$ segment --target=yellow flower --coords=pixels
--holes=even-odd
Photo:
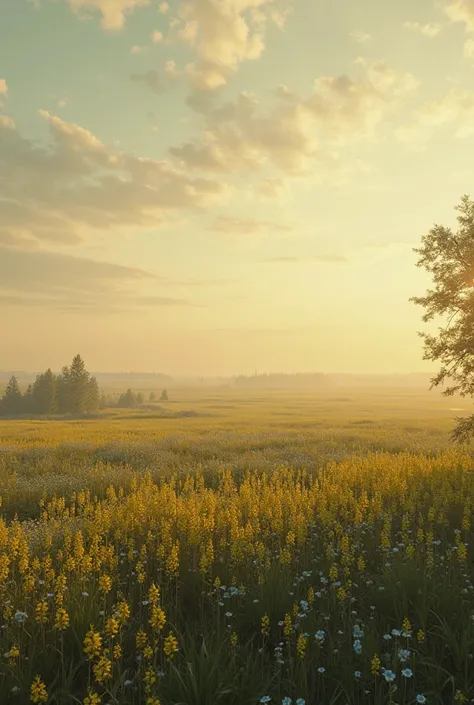
[[[261,619],[261,631],[262,635],[267,636],[268,636],[270,629],[270,619],[268,615],[269,614],[264,614]]]
[[[13,645],[7,654],[7,658],[11,661],[14,662],[19,656],[20,655],[20,651],[18,647]]]
[[[158,603],[160,596],[160,591],[158,587],[157,587],[153,582],[151,586],[150,586],[148,595],[150,603],[154,605]]]
[[[178,649],[178,645],[177,640],[174,635],[170,633],[164,640],[163,650],[166,656],[171,660]]]
[[[122,624],[124,624],[130,616],[130,609],[126,601],[121,601],[118,605],[116,610],[117,616],[118,621]]]
[[[236,632],[233,632],[231,635],[231,642],[232,646],[236,646],[238,642],[238,637]]]
[[[406,617],[405,617],[402,623],[402,630],[407,633],[412,631],[412,626],[408,618]]]
[[[56,612],[56,616],[55,621],[54,628],[64,631],[68,627],[70,619],[67,611],[63,608],[59,608]]]
[[[94,664],[93,669],[94,676],[97,682],[101,684],[106,680],[111,678],[112,670],[112,665],[110,661],[105,654],[100,656],[98,662]]]
[[[380,670],[381,662],[377,654],[375,654],[372,659],[371,662],[371,671],[372,675],[376,676],[379,674]]]
[[[102,639],[101,635],[97,632],[95,632],[93,626],[91,625],[90,629],[87,633],[84,639],[84,646],[83,650],[86,655],[90,658],[92,658],[99,655],[102,645]]]
[[[293,627],[291,617],[289,613],[288,612],[285,616],[284,621],[284,627],[283,632],[286,637],[290,636],[293,631]]]
[[[298,637],[297,644],[297,655],[302,659],[304,658],[306,651],[307,644],[308,640],[304,635],[305,634],[300,633]]]
[[[158,605],[153,605],[152,608],[151,616],[149,620],[150,625],[155,629],[162,630],[166,622],[166,616],[164,611]]]
[[[152,646],[148,645],[143,649],[143,656],[145,659],[146,660],[150,660],[153,658],[154,652]]]
[[[112,582],[110,576],[104,574],[99,577],[99,588],[102,592],[106,593],[110,592],[112,586]]]
[[[154,697],[148,697],[146,703],[146,705],[160,705],[160,702],[158,698]]]
[[[116,660],[120,659],[122,655],[122,649],[120,645],[121,644],[115,644],[112,651],[113,655],[113,658]]]
[[[105,631],[107,635],[107,636],[112,637],[116,635],[118,633],[119,629],[119,624],[117,620],[113,617],[109,617],[106,622],[105,627]]]
[[[83,705],[100,705],[101,699],[99,695],[89,687],[88,689],[88,693],[84,699],[83,701]]]
[[[423,643],[425,640],[425,633],[420,628],[417,633],[417,639],[418,643]]]
[[[48,617],[48,603],[44,600],[37,603],[35,610],[35,618],[38,623],[42,624],[46,622]]]
[[[141,630],[137,632],[136,637],[136,645],[138,649],[142,649],[146,646],[148,642],[148,638],[145,632]]]
[[[45,685],[38,674],[34,679],[30,689],[30,700],[36,704],[40,703],[44,703],[48,700],[48,695],[47,690]]]

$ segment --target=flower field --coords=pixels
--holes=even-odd
[[[271,397],[243,407],[236,398],[210,418],[208,401],[202,418],[164,419],[119,416],[80,422],[0,422],[1,517],[0,522],[0,703],[65,703],[139,705],[340,705],[474,702],[474,459],[468,449],[452,449],[446,441],[452,415],[439,399],[425,406],[381,397],[361,398],[342,411],[340,399],[286,396],[278,405]]]

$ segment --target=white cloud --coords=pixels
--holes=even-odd
[[[174,19],[170,29],[172,36],[192,47],[196,53],[196,61],[190,63],[187,70],[192,87],[197,91],[214,90],[226,84],[228,79],[244,61],[258,59],[264,51],[266,28],[270,21],[283,29],[289,6],[281,6],[274,0],[221,0],[217,3],[212,0],[187,0],[181,4],[178,17]]]
[[[417,82],[411,74],[395,72],[381,61],[369,62],[359,58],[358,64],[365,74],[357,81],[345,76],[317,78],[310,96],[301,97],[282,85],[276,91],[276,103],[268,110],[263,110],[254,94],[242,92],[236,101],[217,108],[210,106],[204,113],[206,119],[202,137],[171,149],[171,154],[188,168],[225,172],[254,171],[264,167],[276,167],[287,173],[304,174],[310,159],[319,159],[324,166],[330,166],[339,160],[336,148],[357,140],[373,136],[375,128],[382,118],[394,108],[405,95],[417,87]]]
[[[136,8],[145,6],[150,4],[151,0],[66,0],[71,8],[77,13],[83,13],[98,12],[101,16],[101,24],[104,29],[111,31],[121,30],[125,23],[126,14],[133,12]]]
[[[423,24],[416,22],[407,21],[403,25],[404,28],[408,30],[422,35],[428,37],[432,38],[437,36],[442,30],[442,26],[438,23],[433,23],[431,22]]]
[[[444,8],[446,14],[452,22],[463,24],[467,34],[474,34],[474,5],[473,0],[448,0]],[[470,59],[474,56],[473,39],[469,38],[464,42],[464,55]]]
[[[0,95],[7,97],[8,93],[8,88],[7,83],[5,79],[0,79]]]
[[[169,10],[169,4],[166,2],[161,2],[159,6],[159,10],[161,14],[166,15]]]
[[[195,211],[215,202],[225,191],[225,185],[215,180],[191,177],[164,161],[143,158],[117,150],[104,144],[91,133],[78,125],[69,123],[42,110],[41,115],[49,124],[51,144],[42,146],[30,141],[21,135],[9,117],[0,115],[0,181],[2,188],[0,203],[0,240],[21,246],[33,246],[38,242],[76,243],[88,232],[121,232],[133,228],[154,228],[173,219],[173,214],[188,209]]]
[[[147,46],[133,45],[131,48],[130,53],[134,55],[137,55],[145,52],[149,49],[148,48]]]
[[[284,194],[286,190],[286,186],[285,182],[281,179],[276,177],[267,177],[262,181],[258,184],[257,188],[260,195],[270,199],[280,199]]]
[[[164,36],[162,32],[157,30],[155,30],[152,34],[152,41],[155,43],[159,43],[163,42]]]
[[[434,135],[437,129],[450,124],[454,126],[454,137],[463,138],[474,134],[474,91],[453,89],[440,100],[425,103],[416,111],[412,124],[400,128],[395,132],[399,140],[409,143],[420,149],[425,148],[426,144]]]
[[[372,36],[368,33],[362,30],[354,30],[356,31],[351,32],[349,36],[355,41],[360,44],[363,44],[368,42],[372,40]]]

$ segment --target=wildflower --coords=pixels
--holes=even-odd
[[[231,635],[231,642],[232,646],[236,646],[238,642],[238,637],[236,632],[233,632]]]
[[[457,702],[464,703],[467,701],[467,697],[465,696],[463,692],[458,689],[455,693],[454,700]]]
[[[304,657],[306,652],[307,642],[307,637],[303,634],[299,634],[297,642],[297,654],[302,660]]]
[[[271,701],[271,697],[267,695],[265,695],[260,699],[260,703],[265,704],[270,702]]]
[[[361,672],[359,671],[355,671],[354,673],[354,677],[358,679],[362,678],[361,677]]]
[[[160,705],[160,701],[158,698],[150,696],[151,697],[148,697],[146,701],[146,705]]]
[[[38,602],[35,608],[35,619],[39,624],[43,624],[47,621],[48,613],[48,604],[45,600]]]
[[[390,634],[386,633],[385,635],[384,633],[383,639],[387,641],[392,639],[392,636]]]
[[[84,699],[83,701],[83,705],[100,705],[101,699],[99,695],[89,687],[88,689],[88,693]]]
[[[120,624],[124,624],[130,616],[130,609],[126,601],[121,601],[118,605],[116,611],[116,615],[118,620]]]
[[[54,628],[63,631],[68,627],[70,619],[68,614],[66,610],[61,607],[56,612],[56,616],[55,621]]]
[[[302,698],[297,698],[295,705],[306,705],[306,701]]]
[[[286,613],[284,620],[284,627],[283,632],[286,637],[290,636],[293,630],[293,627],[291,618],[290,614]]]
[[[99,655],[102,645],[102,639],[101,635],[97,632],[95,632],[93,626],[91,625],[90,630],[86,634],[84,641],[84,646],[83,650],[86,655],[91,659],[94,657]]]
[[[149,600],[152,604],[157,604],[159,600],[160,595],[160,591],[158,587],[153,583],[152,584],[148,592]]]
[[[386,681],[388,682],[392,682],[394,681],[396,676],[394,672],[390,670],[384,670],[383,673],[383,675]]]
[[[18,611],[17,610],[14,616],[15,620],[21,623],[25,621],[26,620],[28,615],[24,612]]]
[[[410,655],[410,651],[406,649],[400,649],[398,652],[398,657],[401,663],[405,663],[409,659]]]
[[[106,593],[110,592],[110,591],[112,587],[112,582],[110,576],[104,574],[99,577],[99,588],[102,592]]]
[[[325,667],[321,666],[317,668],[318,672],[318,673],[323,674],[324,674],[326,670]]]
[[[47,690],[45,685],[38,674],[34,679],[30,689],[30,700],[36,704],[40,703],[44,703],[48,700],[48,695]]]
[[[406,668],[401,671],[402,675],[406,678],[411,678],[413,674],[412,670],[410,668]]]
[[[293,700],[289,697],[287,696],[283,698],[281,702],[281,705],[292,705]]]
[[[353,648],[355,653],[359,655],[362,651],[362,644],[359,639],[358,639],[354,641]]]
[[[322,643],[324,641],[325,635],[325,631],[323,630],[318,630],[315,634],[315,639],[320,643]]]
[[[363,638],[364,634],[363,629],[362,631],[359,624],[357,624],[354,626],[353,633],[353,638],[355,639],[359,639]]]
[[[399,637],[401,636],[402,632],[401,630],[396,629],[392,629],[392,633],[391,631],[392,636]]]
[[[136,645],[138,649],[142,649],[143,648],[147,645],[148,641],[148,637],[147,637],[146,633],[141,630],[139,630],[136,634]]]
[[[93,669],[94,676],[97,682],[101,684],[106,680],[111,678],[112,672],[112,665],[110,661],[105,654],[102,654],[96,664],[94,664]]]
[[[177,640],[173,634],[170,634],[165,638],[163,646],[163,650],[166,656],[170,659],[172,659],[175,653],[178,649],[178,645]]]
[[[165,613],[161,607],[154,605],[153,604],[152,609],[151,616],[149,620],[150,625],[155,629],[162,630],[166,622],[166,617]]]
[[[116,660],[120,659],[122,655],[122,649],[120,645],[121,644],[115,644],[112,651],[113,657]]]
[[[379,674],[381,664],[380,659],[376,653],[372,658],[371,663],[371,674],[375,676]]]
[[[423,643],[425,640],[425,633],[420,628],[417,633],[417,639],[418,643]]]
[[[421,705],[424,705],[426,702],[426,697],[423,695],[425,694],[418,694],[416,697],[416,702]]]

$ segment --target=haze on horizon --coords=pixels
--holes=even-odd
[[[455,206],[472,185],[471,151],[474,134],[474,4],[469,0],[403,0],[393,3],[314,0],[86,0],[2,0],[0,18],[0,369],[25,370],[59,369],[79,351],[92,371],[156,371],[178,376],[250,374],[254,371],[392,373],[433,370],[421,357],[421,312],[407,299],[423,293],[429,284],[412,250],[435,222],[455,226]]]

